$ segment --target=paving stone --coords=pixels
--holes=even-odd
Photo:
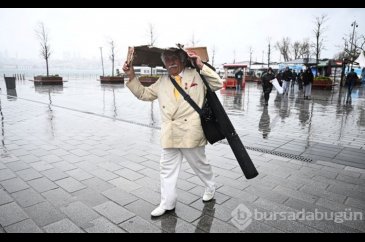
[[[115,203],[109,201],[95,207],[94,208],[97,212],[101,214],[110,220],[114,223],[118,224],[123,222],[135,216],[135,214],[120,206]]]
[[[196,209],[179,202],[177,202],[177,204],[175,208],[175,212],[176,216],[188,222],[192,222],[196,220],[198,218],[202,216],[202,211],[200,211]]]
[[[113,184],[113,185],[122,189],[128,192],[130,192],[137,189],[141,188],[142,186],[139,185],[135,182],[130,181],[121,177],[114,179],[109,181],[109,183]]]
[[[65,173],[77,180],[80,181],[86,180],[91,178],[94,177],[90,174],[86,172],[81,169],[74,169],[72,170],[66,171]]]
[[[49,224],[56,222],[65,218],[65,215],[58,210],[53,207],[50,203],[46,202],[42,202],[26,208],[24,208],[24,210],[29,216],[38,226],[42,227]]]
[[[327,199],[341,203],[345,202],[346,196],[330,192],[326,190],[315,187],[309,185],[305,185],[299,190],[301,191],[308,194],[311,194],[315,195],[319,197],[324,197]]]
[[[79,201],[77,201],[60,208],[62,212],[68,216],[75,224],[81,227],[85,226],[87,223],[99,217],[100,217],[95,211],[83,203]]]
[[[239,198],[249,202],[251,202],[255,201],[258,197],[252,194],[227,186],[223,186],[217,190],[219,191],[219,192],[225,195],[236,198]]]
[[[109,171],[102,169],[99,168],[99,169],[94,170],[90,171],[91,174],[105,181],[108,181],[118,178],[118,175],[115,174]]]
[[[33,205],[44,201],[44,198],[33,190],[34,189],[28,189],[20,191],[19,191],[12,194],[12,195],[17,202],[23,207],[28,207]]]
[[[193,194],[189,192],[184,191],[179,189],[177,189],[178,196],[178,200],[183,203],[187,205],[188,205],[197,200],[201,200],[202,198],[203,197],[199,196]]]
[[[41,157],[41,160],[49,164],[50,164],[62,161],[62,158],[56,155],[52,152],[54,154],[49,154]]]
[[[40,161],[40,158],[39,157],[32,154],[27,154],[29,155],[21,156],[19,159],[24,162],[29,164],[30,163]]]
[[[115,187],[115,186],[98,178],[94,177],[95,178],[86,179],[88,180],[83,180],[82,183],[86,185],[90,188],[99,192],[102,192]]]
[[[89,155],[90,153],[84,150],[79,149],[75,149],[73,150],[69,150],[69,152],[77,156],[80,156],[81,157]]]
[[[62,188],[58,188],[56,189],[50,190],[42,193],[42,196],[46,198],[53,206],[58,207],[65,206],[70,203],[73,202],[74,199],[69,193],[65,192]]]
[[[124,167],[134,171],[138,171],[143,169],[146,167],[141,165],[140,164],[128,161],[124,161],[121,163],[119,164]]]
[[[67,154],[69,155],[62,156],[62,158],[63,160],[73,164],[76,163],[83,161],[84,161],[84,158],[73,154]]]
[[[47,191],[58,188],[58,184],[57,186],[55,183],[44,177],[36,179],[29,181],[28,180],[28,184],[32,186],[35,190],[41,193]]]
[[[122,169],[123,167],[119,165],[114,163],[115,162],[103,162],[98,164],[99,167],[112,172]]]
[[[71,194],[74,196],[74,199],[82,202],[91,207],[93,207],[101,204],[107,201],[108,201],[108,199],[102,195],[97,191],[96,191],[91,188],[84,188],[86,189],[79,190]]]
[[[316,204],[315,205],[313,204],[298,200],[291,198],[284,204],[299,211],[303,211],[307,213],[309,216],[309,212],[315,213],[315,211],[323,213],[325,217],[326,216],[330,219],[329,221],[324,219],[321,220],[305,219],[298,220],[302,223],[317,229],[321,231],[329,233],[329,232],[334,233],[342,233],[357,232],[357,230],[351,228],[340,223],[335,223],[330,213],[331,211],[327,209]]]
[[[143,187],[151,188],[150,189],[156,192],[160,192],[160,181],[158,178],[157,180],[149,178],[150,177],[144,177],[142,178],[137,180],[134,182]]]
[[[66,218],[61,220],[43,227],[44,230],[48,233],[84,233],[82,230],[69,220],[69,219]]]
[[[64,189],[68,192],[74,192],[85,188],[87,187],[78,181],[70,177],[67,178],[61,179],[62,180],[57,180],[55,183]]]
[[[0,224],[5,227],[9,225],[14,224],[18,222],[22,221],[28,218],[28,215],[14,202],[10,203],[8,203],[0,206]]]
[[[28,164],[22,161],[15,161],[13,162],[7,163],[7,167],[13,171],[18,171],[26,169],[30,167]]]
[[[37,226],[31,219],[27,219],[9,226],[5,228],[6,232],[9,233],[43,233],[42,229]]]
[[[18,178],[15,178],[7,180],[0,182],[0,183],[7,191],[7,192],[11,193],[23,190],[29,188],[29,186],[22,180]]]
[[[200,200],[199,200],[191,204],[190,205],[190,206],[197,209],[203,213],[205,215],[209,215],[209,216],[217,218],[223,221],[227,222],[232,219],[232,212],[233,210],[224,206],[223,206],[216,204],[214,200],[209,202],[204,202]]]
[[[195,225],[200,229],[206,232],[213,233],[236,233],[240,231],[235,227],[220,220],[207,215],[204,215],[203,217],[198,220],[199,221],[192,223]]]
[[[68,176],[68,175],[59,169],[57,168],[53,168],[55,169],[51,169],[41,172],[41,173],[46,176],[46,177],[52,181],[61,180],[59,179],[67,178]]]
[[[125,206],[124,207],[130,211],[146,220],[146,221],[153,222],[153,221],[151,218],[151,213],[156,207],[156,206],[143,200],[140,199],[136,201],[129,204]]]
[[[150,160],[148,160],[139,164],[145,167],[147,167],[158,172],[160,171],[160,167],[159,162],[154,161]],[[139,171],[140,173],[140,170]]]
[[[10,195],[9,196],[7,192],[2,189],[0,189],[0,205],[1,205],[12,202],[13,200],[13,199]]]
[[[345,204],[349,206],[354,207],[361,208],[359,209],[365,210],[365,204],[364,200],[360,200],[349,197],[348,198],[345,203]],[[327,198],[328,200],[328,197]]]
[[[155,205],[159,205],[160,203],[160,194],[156,192],[152,191],[151,190],[147,188],[141,187],[141,188],[131,191],[132,194],[136,196],[145,200],[146,201]]]
[[[17,177],[16,176],[14,172],[13,172],[9,169],[4,169],[0,170],[0,181],[4,181],[9,179]]]
[[[321,232],[314,228],[298,222],[289,218],[289,214],[284,217],[288,219],[278,219],[278,216],[274,216],[272,211],[288,214],[296,211],[288,207],[282,205],[278,205],[274,202],[259,198],[256,202],[255,200],[255,205],[258,205],[260,208],[256,213],[260,212],[264,216],[261,218],[257,217],[256,220],[258,219],[266,224],[267,224],[285,232],[306,233],[316,233]]]
[[[135,181],[136,180],[144,177],[144,176],[138,173],[133,171],[126,168],[123,169],[121,169],[113,172],[115,173],[122,177],[127,179],[131,181]]]
[[[41,178],[42,176],[43,175],[39,173],[39,172],[32,168],[28,168],[30,169],[20,170],[22,171],[17,171],[16,173],[21,179],[25,181],[29,181],[37,178]]]
[[[138,216],[136,216],[132,218],[118,225],[125,230],[130,233],[161,233],[161,229],[150,223],[142,218]]]
[[[36,162],[30,163],[30,167],[31,165],[35,170],[40,171],[44,171],[50,169],[54,168],[53,167],[53,166],[49,164],[44,161],[40,161]]]
[[[84,226],[85,231],[86,231],[89,233],[125,233],[125,231],[120,228],[102,217],[101,217],[99,218],[98,218],[89,222],[88,223],[88,224]]]

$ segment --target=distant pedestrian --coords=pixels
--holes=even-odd
[[[283,73],[281,69],[277,74],[276,77],[276,78],[278,81],[280,85],[281,87],[283,83],[282,80]]]
[[[236,85],[236,89],[237,91],[241,90],[242,83],[243,79],[243,72],[241,68],[240,67],[236,73],[235,72]]]
[[[294,69],[293,68],[292,75],[291,88],[294,89],[295,82],[297,81],[297,77],[298,75]]]
[[[353,68],[352,68],[350,72],[347,74],[346,79],[346,84],[348,88],[347,98],[347,102],[349,102],[351,99],[351,93],[355,84],[358,79],[358,77]]]
[[[290,67],[286,67],[285,71],[283,73],[283,78],[282,76],[283,82],[283,95],[288,94],[289,86],[290,86],[290,82],[292,78],[292,73],[289,68]]]
[[[311,67],[307,67],[307,68],[303,74],[304,92],[304,99],[310,99],[308,98],[312,95],[311,94],[312,85],[314,77],[312,72],[310,68]]]
[[[275,76],[273,72],[271,67],[269,67],[267,72],[264,73],[261,78],[264,95],[265,102],[264,105],[266,106],[268,105],[269,97],[273,87],[272,82],[273,79],[275,79]]]

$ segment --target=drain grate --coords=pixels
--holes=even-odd
[[[310,158],[305,157],[298,155],[282,152],[270,150],[268,149],[254,147],[246,146],[244,147],[248,150],[250,150],[255,151],[267,154],[270,154],[282,157],[293,159],[305,162],[311,162],[314,161]],[[227,141],[219,141],[219,143],[229,145]]]

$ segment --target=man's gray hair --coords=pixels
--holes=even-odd
[[[180,60],[182,63],[186,63],[187,61],[187,57],[184,51],[178,49],[176,50],[167,50],[161,53],[161,59],[164,65],[166,65],[165,61],[165,57],[169,55],[173,55],[178,56]]]

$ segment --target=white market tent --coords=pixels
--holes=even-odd
[[[354,61],[358,63],[358,64],[361,68],[365,67],[365,57],[363,52],[361,52],[360,56]]]

